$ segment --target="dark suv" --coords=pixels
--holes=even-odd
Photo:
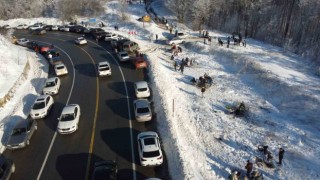
[[[94,168],[92,180],[116,180],[117,178],[117,174],[118,170],[117,163],[113,160],[105,160],[107,161],[103,161],[95,163]]]
[[[15,169],[15,166],[12,160],[6,158],[2,155],[0,155],[0,180],[9,180],[12,173],[14,173]]]

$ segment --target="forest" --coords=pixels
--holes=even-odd
[[[310,62],[320,64],[320,0],[196,0],[163,0],[165,4],[176,16],[179,22],[185,24],[194,30],[200,30],[206,28],[210,30],[217,30],[229,33],[241,33],[242,37],[258,39],[264,42],[282,47],[286,50],[290,51],[310,60]],[[98,15],[104,12],[103,4],[109,0],[12,0],[0,0],[0,19],[3,20],[15,18],[50,17],[56,17],[65,20],[70,20],[76,16],[93,16]]]
[[[175,13],[179,22],[187,24],[194,30],[198,30],[206,28],[231,33],[241,33],[243,37],[256,39],[282,47],[287,50],[295,53],[312,61],[309,62],[320,64],[320,0],[196,0],[166,0],[166,5],[171,11]]]

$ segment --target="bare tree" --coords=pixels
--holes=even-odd
[[[181,23],[184,23],[185,21],[185,17],[190,11],[190,6],[192,2],[191,0],[167,0],[166,2],[168,7],[175,13],[176,13],[178,21]]]

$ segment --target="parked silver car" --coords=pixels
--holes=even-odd
[[[25,120],[23,119],[18,122],[11,133],[6,147],[9,149],[13,150],[14,149],[23,148],[29,145],[30,144],[30,140],[32,136],[37,129],[37,123],[35,120],[31,119],[27,119]]]

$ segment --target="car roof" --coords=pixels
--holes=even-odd
[[[64,67],[66,66],[62,63],[58,63],[60,64],[56,64],[55,67]]]
[[[62,113],[63,114],[67,114],[74,113],[74,111],[75,107],[79,106],[75,104],[70,104],[68,105],[67,105],[63,108]]]
[[[108,61],[102,61],[104,62],[99,62],[98,64],[99,66],[104,65],[110,65]]]
[[[135,104],[137,108],[148,107],[149,105],[149,101],[146,99],[138,99],[134,101]]]
[[[26,128],[31,120],[32,119],[22,119],[20,120],[19,120],[15,126],[15,128]]]
[[[139,82],[135,82],[135,83],[138,89],[139,87],[139,89],[142,88],[147,88],[148,86],[147,82],[145,81],[137,81]]]

